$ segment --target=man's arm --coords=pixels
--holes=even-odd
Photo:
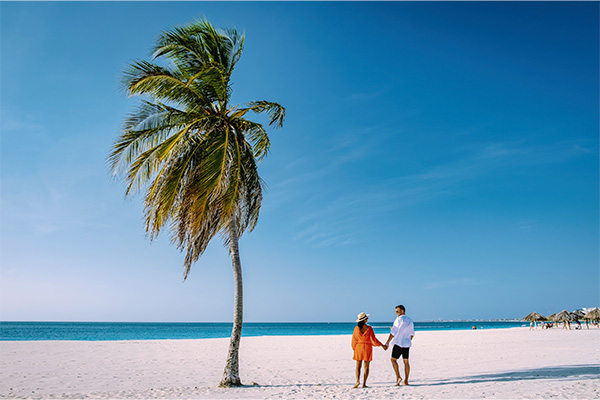
[[[396,336],[398,328],[396,326],[392,326],[391,329],[391,331],[386,342],[386,345],[390,345],[389,344],[395,335]]]
[[[390,341],[393,339],[394,335],[393,336],[390,332],[390,335],[389,335],[387,340],[385,344],[388,346],[389,346]]]

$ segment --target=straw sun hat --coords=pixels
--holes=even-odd
[[[362,321],[363,320],[367,320],[370,315],[371,314],[365,314],[364,312],[360,312],[362,313],[358,314],[356,322]]]

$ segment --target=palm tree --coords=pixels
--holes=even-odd
[[[257,172],[257,162],[266,156],[270,146],[269,138],[263,126],[245,118],[248,112],[267,113],[270,126],[281,127],[285,117],[285,108],[275,102],[255,101],[242,106],[230,105],[232,72],[242,53],[244,36],[233,29],[217,30],[207,20],[200,20],[185,26],[161,33],[154,48],[153,59],[163,64],[139,60],[130,64],[124,75],[124,86],[129,96],[144,96],[145,100],[125,119],[122,133],[116,141],[108,159],[113,175],[123,175],[127,183],[126,196],[141,191],[145,191],[144,208],[147,232],[153,240],[166,225],[170,228],[173,241],[184,254],[184,281],[188,275],[192,265],[202,255],[211,239],[219,232],[231,255],[235,281],[234,320],[227,361],[220,386],[240,386],[238,354],[243,320],[242,275],[238,240],[247,229],[251,230],[256,226],[262,199],[263,183]]]

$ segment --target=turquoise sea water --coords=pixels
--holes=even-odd
[[[77,340],[81,341],[132,340],[183,339],[224,338],[231,335],[232,323],[138,323],[116,322],[6,322],[0,321],[0,340],[7,341],[52,340]],[[356,323],[244,323],[243,327],[242,336],[320,335],[327,335],[352,334]],[[443,322],[415,322],[415,331],[438,330],[452,330],[471,329],[474,325],[479,329],[496,329],[528,326],[527,323],[511,321],[457,321]],[[373,322],[369,324],[374,328],[376,334],[387,334],[393,322]]]

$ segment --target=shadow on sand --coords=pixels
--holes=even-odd
[[[600,378],[600,364],[588,364],[586,365],[577,365],[554,367],[549,367],[534,369],[505,372],[501,373],[474,375],[454,379],[442,380],[430,383],[417,382],[410,385],[415,387],[422,386],[430,386],[453,385],[493,382],[508,382],[547,379],[576,378],[579,380],[596,379]],[[242,387],[271,388],[280,387],[316,387],[339,386],[346,386],[351,387],[353,383],[299,383],[297,384],[263,385],[245,386]],[[393,386],[393,382],[372,382],[372,384],[377,386],[389,384]]]
[[[600,378],[600,364],[588,364],[586,365],[576,365],[553,367],[549,367],[534,369],[504,372],[502,373],[476,375],[441,381],[429,384],[428,386],[447,385],[466,384],[490,382],[513,382],[511,381],[565,378],[575,378],[583,380]]]

